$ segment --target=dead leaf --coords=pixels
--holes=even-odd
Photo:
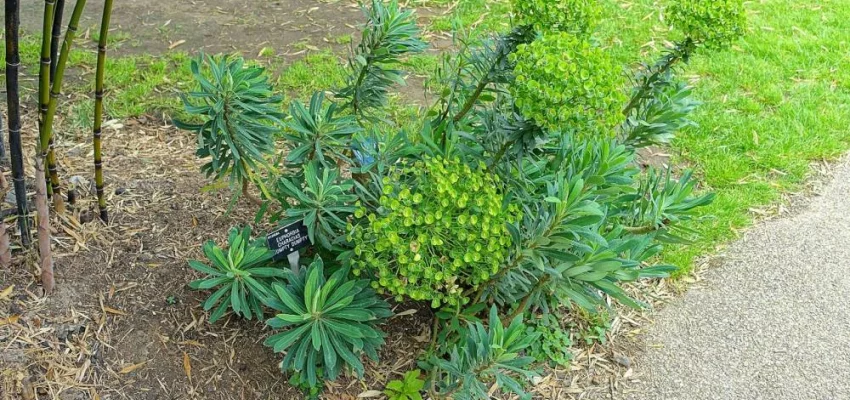
[[[13,315],[6,318],[0,319],[0,326],[7,325],[16,324],[21,316],[16,314],[17,315]]]
[[[183,367],[186,374],[190,381],[191,381],[192,376],[191,375],[192,370],[190,358],[186,352],[183,352]]]
[[[113,308],[106,306],[103,307],[103,308],[105,312],[112,314],[119,315],[128,315],[126,312]]]
[[[4,300],[10,297],[10,296],[14,289],[15,285],[11,285],[1,291],[0,292],[0,300]]]
[[[394,315],[393,318],[411,315],[415,314],[418,311],[415,309],[410,309],[403,311]]]
[[[171,44],[168,48],[170,50],[171,50],[187,42],[186,41],[181,39]]]
[[[361,398],[369,398],[378,397],[382,395],[382,392],[375,390],[368,390],[361,393],[356,397]]]
[[[134,364],[126,366],[119,371],[119,373],[124,374],[128,374],[134,371],[143,367],[146,363],[147,362],[140,362],[142,363]]]

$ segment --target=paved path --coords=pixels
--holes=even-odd
[[[744,238],[731,246],[719,267],[707,272],[704,283],[692,289],[682,298],[659,311],[646,339],[647,350],[636,359],[634,368],[643,383],[626,389],[628,399],[653,400],[850,400],[850,162],[846,162],[836,169],[833,181],[797,215],[760,224],[747,232]]]

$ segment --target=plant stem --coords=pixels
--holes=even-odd
[[[691,38],[687,38],[682,42],[677,44],[666,54],[649,70],[653,71],[650,75],[646,77],[643,84],[632,97],[627,105],[623,110],[623,114],[627,116],[636,108],[640,101],[644,99],[655,83],[661,77],[665,75],[671,70],[674,65],[683,60],[687,61],[694,48],[694,43]]]
[[[504,156],[505,155],[507,150],[514,142],[508,141],[501,146],[501,147],[495,155],[494,154],[493,160],[489,168],[490,172],[492,172],[495,167],[498,163]]]
[[[524,311],[533,295],[542,288],[545,283],[549,281],[550,276],[546,275],[537,281],[537,282],[530,292],[526,294],[517,307],[504,321],[503,319],[503,325],[508,326],[512,320],[516,318],[520,314]]]
[[[15,191],[17,212],[17,220],[21,237],[22,247],[30,247],[30,231],[27,217],[28,212],[27,197],[23,163],[21,137],[20,106],[18,72],[20,64],[19,49],[19,11],[20,5],[18,0],[5,0],[5,21],[6,35],[5,39],[6,53],[6,80],[10,155],[13,186]]]
[[[49,103],[49,96],[51,83],[50,77],[51,55],[50,51],[51,47],[51,29],[53,24],[53,20],[55,5],[55,0],[45,0],[44,4],[43,23],[40,66],[39,73],[39,120],[40,146],[37,151],[46,155],[49,141],[46,135],[45,124]],[[41,175],[37,175],[35,179],[47,179],[43,172]],[[47,195],[52,194],[52,190],[48,187],[46,191]],[[47,170],[46,166],[43,170]]]
[[[100,218],[104,223],[108,223],[108,214],[106,200],[104,193],[104,182],[102,164],[102,129],[105,65],[107,45],[107,38],[109,29],[113,0],[105,0],[102,18],[98,48],[95,91],[94,127],[93,136],[95,179]]]
[[[251,181],[245,177],[242,182],[242,194],[251,202],[256,205],[261,206],[263,205],[263,201],[255,196],[249,191],[250,187],[249,185]]]
[[[49,144],[53,136],[53,122],[56,111],[58,99],[62,85],[65,69],[70,53],[71,47],[76,35],[78,24],[87,0],[77,0],[69,23],[57,65],[56,72],[49,97],[49,101],[44,120],[42,134],[40,138],[41,142],[41,150],[46,157],[46,161],[53,159],[54,163],[51,167],[51,182],[53,186],[54,194],[54,206],[59,214],[64,212],[64,202],[61,196],[58,174],[55,164],[55,158],[51,156],[52,149]]]
[[[501,51],[495,61],[491,65],[485,77],[480,80],[475,90],[465,103],[460,112],[453,117],[453,122],[457,123],[470,111],[471,111],[481,94],[488,84],[492,83],[491,75],[495,72],[496,67],[500,64],[509,53],[509,49],[504,46],[500,46]]]

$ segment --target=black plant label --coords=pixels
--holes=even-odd
[[[310,245],[307,227],[303,223],[303,221],[299,221],[280,228],[272,232],[267,235],[267,242],[268,246],[274,253],[274,260],[281,260],[287,258],[288,255]]]

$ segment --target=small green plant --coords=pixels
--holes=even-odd
[[[535,333],[539,334],[539,340],[533,342],[530,347],[529,354],[539,362],[548,364],[554,366],[568,367],[572,359],[572,354],[570,350],[572,346],[572,342],[569,331],[562,328],[561,324],[556,315],[552,313],[546,313],[536,319],[530,319],[528,322],[528,334]]]
[[[302,382],[306,382],[311,387],[316,387],[323,379],[335,380],[346,367],[361,377],[365,371],[360,358],[363,353],[375,361],[378,357],[377,351],[384,343],[384,333],[376,326],[392,315],[387,303],[378,297],[369,286],[369,280],[351,280],[347,278],[349,272],[346,268],[339,269],[327,279],[324,274],[324,264],[318,257],[299,275],[291,275],[289,283],[285,285],[278,283],[271,285],[275,296],[267,304],[279,312],[274,318],[268,320],[267,324],[274,329],[289,328],[267,338],[264,343],[277,353],[286,352],[281,364],[282,371],[298,373]]]
[[[464,292],[477,287],[498,272],[500,265],[507,257],[511,242],[506,224],[517,219],[518,210],[516,206],[504,207],[501,185],[496,177],[487,173],[483,166],[471,167],[457,159],[437,158],[417,162],[393,170],[384,180],[378,212],[368,214],[364,206],[355,211],[355,218],[366,218],[362,226],[355,228],[349,236],[354,243],[353,273],[370,272],[377,276],[373,286],[396,296],[408,296],[415,300],[429,300],[436,309],[442,304],[457,305],[470,301]]]
[[[624,81],[622,69],[616,65],[605,51],[570,33],[556,32],[545,34],[529,44],[520,45],[511,58],[516,64],[514,71],[516,82],[510,89],[517,106],[524,116],[542,127],[553,130],[572,129],[580,131],[593,127],[610,130],[622,121],[621,107],[625,99],[622,89]]]
[[[702,46],[711,49],[718,49],[726,47],[743,35],[746,22],[746,16],[742,0],[668,0],[666,7],[666,19],[687,38]]]
[[[513,8],[520,25],[532,25],[536,30],[544,32],[549,31],[561,31],[575,34],[580,36],[590,33],[601,14],[601,8],[597,1],[593,0],[512,0]]]
[[[580,309],[574,309],[571,315],[574,319],[570,324],[577,340],[582,341],[587,345],[591,345],[594,343],[599,343],[604,345],[607,341],[607,335],[611,327],[611,315],[607,309],[601,308],[596,310]]]
[[[494,305],[490,310],[490,319],[487,327],[480,323],[470,324],[464,332],[459,344],[452,348],[447,359],[432,358],[431,362],[434,366],[434,377],[432,391],[437,398],[449,398],[459,400],[490,400],[489,391],[494,382],[504,392],[525,396],[522,384],[516,378],[529,380],[537,374],[527,369],[534,360],[530,357],[522,355],[539,336],[537,333],[526,334],[527,328],[523,323],[521,316],[515,317],[505,329]]]
[[[205,58],[203,55],[191,61],[190,68],[198,85],[196,90],[182,96],[185,111],[201,123],[174,122],[177,127],[196,132],[198,140],[197,156],[202,159],[211,159],[201,167],[205,174],[216,179],[229,178],[232,187],[239,190],[254,202],[261,203],[258,199],[251,197],[248,188],[251,183],[258,185],[265,195],[270,196],[262,182],[261,172],[270,168],[266,158],[274,153],[274,137],[280,131],[283,117],[280,107],[282,96],[274,94],[264,69],[259,67],[247,66],[241,57],[211,56]]]
[[[421,390],[422,391],[426,382],[420,378],[422,372],[417,369],[404,374],[403,380],[394,380],[388,383],[384,391],[389,400],[422,400]]]
[[[270,295],[270,285],[275,279],[284,277],[288,270],[270,266],[273,252],[268,249],[263,241],[252,241],[251,236],[251,229],[247,227],[243,229],[231,229],[228,238],[229,248],[225,250],[208,241],[202,248],[209,264],[194,260],[189,261],[189,267],[208,275],[189,284],[190,288],[198,290],[207,290],[216,289],[213,293],[202,305],[205,310],[215,309],[210,316],[210,322],[215,323],[231,308],[235,314],[250,320],[254,317],[261,319],[264,313],[261,306]]]

